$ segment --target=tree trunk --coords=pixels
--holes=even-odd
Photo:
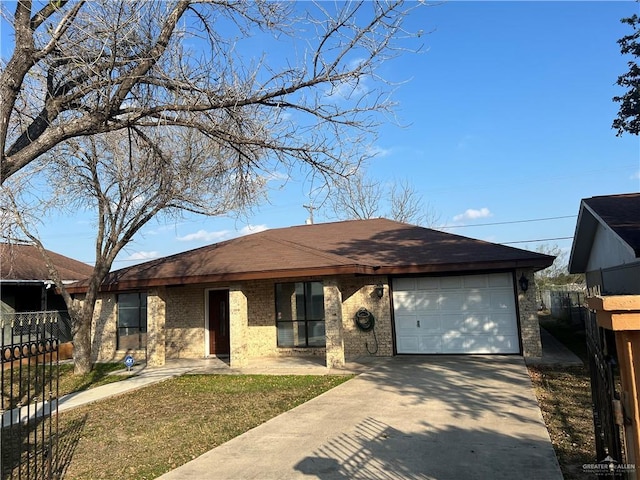
[[[96,295],[89,291],[79,307],[74,308],[72,316],[74,327],[73,341],[74,347],[74,374],[79,375],[88,373],[93,369],[92,357],[91,328],[93,316],[95,307]]]
[[[74,374],[79,375],[88,373],[92,370],[91,353],[91,323],[81,320],[78,325],[73,341],[74,347],[73,353],[74,363]]]

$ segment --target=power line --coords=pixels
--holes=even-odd
[[[577,218],[577,215],[565,215],[567,216],[562,216],[541,218],[524,220],[508,221],[502,222],[498,222],[479,224],[453,225],[447,226],[441,226],[437,228],[441,228],[460,228],[469,227],[490,226],[499,225],[514,224],[523,223],[544,221],[561,219],[572,218]]]
[[[548,241],[557,240],[561,240],[572,239],[575,237],[571,236],[567,236],[569,237],[559,237],[542,239],[532,240],[515,241],[509,242],[499,242],[504,245],[514,244],[531,243]]]

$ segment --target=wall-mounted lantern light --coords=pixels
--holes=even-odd
[[[518,281],[520,288],[522,292],[526,292],[528,289],[529,284],[529,280],[524,276],[524,273],[523,273]]]
[[[378,297],[379,298],[381,299],[384,295],[384,286],[382,283],[378,283],[375,287],[375,292]]]

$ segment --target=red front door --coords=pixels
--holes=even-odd
[[[208,320],[209,334],[209,353],[212,355],[228,355],[230,352],[229,329],[229,294],[228,290],[211,290],[208,295],[209,307],[209,316]]]

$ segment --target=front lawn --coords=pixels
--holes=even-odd
[[[189,461],[240,434],[348,380],[352,376],[340,376],[186,375],[96,403],[59,414],[60,450],[65,479],[152,479]]]
[[[114,371],[123,369],[123,365],[119,363],[102,363],[96,364],[91,372],[83,375],[77,375],[73,373],[74,366],[70,363],[50,366],[21,365],[16,362],[13,373],[9,368],[4,368],[2,386],[3,405],[5,409],[15,408],[19,403],[24,405],[27,398],[41,397],[43,392],[47,392],[52,388],[54,397],[56,396],[55,383],[51,383],[51,369],[55,373],[59,367],[58,397],[71,393],[119,381],[129,377],[125,375],[109,375]]]

